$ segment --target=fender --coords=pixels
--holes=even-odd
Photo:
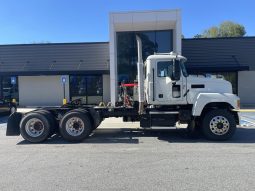
[[[205,106],[210,103],[220,103],[218,102],[226,103],[230,104],[233,108],[234,109],[238,109],[238,102],[240,99],[239,97],[233,94],[229,93],[200,93],[194,98],[193,102],[194,104],[192,110],[192,115],[195,116],[200,116]]]

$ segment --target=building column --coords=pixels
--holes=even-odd
[[[114,29],[114,24],[113,19],[114,19],[113,15],[110,15],[110,41],[109,45],[110,57],[110,83],[111,101],[112,105],[115,106],[115,102],[117,101],[117,88],[116,90],[117,84],[117,56],[116,33]]]

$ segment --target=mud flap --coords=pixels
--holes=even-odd
[[[19,125],[23,115],[21,114],[23,113],[16,112],[12,114],[11,114],[8,119],[7,125],[6,136],[19,136],[20,134],[20,129]]]

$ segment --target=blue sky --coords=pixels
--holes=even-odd
[[[170,9],[180,8],[182,11],[182,19],[183,33],[185,37],[192,37],[196,34],[200,33],[205,29],[211,26],[216,25],[223,21],[228,20],[234,21],[246,26],[247,36],[255,36],[255,0],[215,0],[211,1],[201,0],[95,0],[91,1],[87,0],[0,0],[0,44],[9,44],[43,42],[89,42],[108,41],[109,37],[108,26],[108,16],[109,12],[116,11],[145,10]]]

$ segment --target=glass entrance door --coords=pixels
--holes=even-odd
[[[0,100],[2,100],[8,102],[12,101],[14,98],[18,103],[18,97],[19,99],[18,92],[18,80],[17,76],[13,77],[9,76],[2,76],[4,77],[0,77]],[[13,83],[12,81],[13,78]]]
[[[70,94],[71,100],[80,99],[81,99],[83,104],[99,104],[103,99],[103,91],[102,76],[100,75],[74,75],[70,76]]]

